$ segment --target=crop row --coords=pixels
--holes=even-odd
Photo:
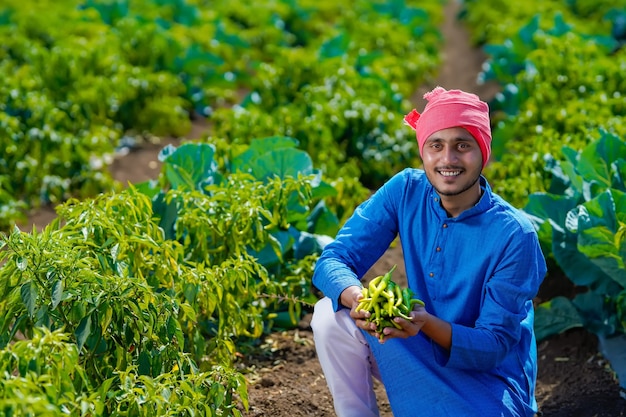
[[[491,105],[494,111],[494,159],[485,172],[494,183],[494,189],[528,213],[538,229],[542,246],[551,266],[547,279],[564,273],[577,289],[577,295],[571,299],[561,294],[541,305],[537,311],[536,327],[538,338],[545,338],[573,327],[584,327],[602,337],[626,331],[626,207],[624,197],[626,190],[626,126],[623,122],[626,112],[626,1],[581,1],[530,2],[517,6],[503,2],[496,8],[477,1],[466,1],[464,17],[472,32],[472,39],[483,47],[488,56],[482,75],[483,79],[497,80],[502,90]]]
[[[442,19],[439,1],[417,2],[419,8],[398,1],[314,2],[241,2],[120,0],[115,2],[91,0],[42,1],[25,8],[18,0],[9,0],[0,7],[0,66],[4,75],[0,83],[0,146],[4,150],[0,162],[1,205],[0,226],[5,230],[28,209],[45,204],[62,202],[71,197],[86,197],[118,187],[106,170],[118,147],[165,135],[185,136],[193,117],[207,117],[214,127],[213,137],[244,144],[257,137],[284,135],[296,138],[328,175],[344,174],[361,176],[368,186],[375,186],[392,171],[417,155],[400,116],[408,106],[406,98],[435,71],[439,63],[437,51],[441,41],[435,25]]]
[[[252,349],[264,333],[294,325],[316,299],[310,280],[317,255],[358,201],[393,169],[415,157],[414,142],[400,121],[408,106],[407,97],[437,69],[441,5],[436,2],[410,6],[401,1],[293,2],[69,1],[40,3],[31,10],[11,1],[1,14],[6,47],[0,50],[9,75],[0,90],[16,97],[5,109],[8,152],[3,155],[4,207],[57,203],[58,218],[43,230],[26,233],[16,229],[0,240],[0,334],[3,375],[0,408],[13,415],[240,415],[247,407],[247,383],[236,367],[239,356]],[[162,170],[159,178],[124,189],[110,181],[105,168],[116,147],[145,135],[183,135],[192,117],[206,117],[214,129],[208,137],[161,150]],[[14,220],[7,210],[6,225]]]

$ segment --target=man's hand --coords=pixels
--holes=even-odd
[[[421,330],[430,315],[423,306],[417,305],[413,309],[409,314],[411,321],[401,317],[397,317],[392,320],[402,328],[400,329],[393,327],[386,327],[380,330],[382,333],[383,337],[381,341],[383,343],[387,340],[393,338],[406,338],[417,335]],[[375,334],[380,338],[380,332]]]
[[[396,337],[399,338],[405,338],[417,335],[420,331],[427,336],[440,346],[449,351],[452,343],[452,329],[451,324],[427,312],[423,306],[416,305],[410,313],[411,321],[400,318],[395,318],[394,321],[399,324],[402,329],[397,329],[393,327],[388,327],[383,330],[383,342],[388,339]]]
[[[357,312],[355,310],[363,296],[362,293],[362,288],[358,286],[350,286],[341,293],[340,300],[341,304],[350,309],[350,316],[355,320],[357,327],[367,331],[373,336],[376,335],[376,324],[365,321],[372,315],[369,311],[361,310]]]
[[[386,327],[382,329],[377,329],[375,323],[365,321],[371,316],[370,312],[362,310],[355,311],[360,299],[363,297],[360,286],[350,286],[341,293],[340,300],[341,304],[351,309],[350,316],[355,320],[357,327],[366,331],[371,335],[378,338],[381,343],[392,338],[406,338],[417,335],[421,331],[438,344],[448,350],[451,348],[451,324],[427,312],[423,306],[416,304],[413,309],[409,314],[412,320],[407,320],[398,316],[393,320],[402,328]]]
[[[396,323],[400,324],[401,330],[394,327],[386,327],[378,330],[375,323],[366,321],[371,316],[370,312],[365,310],[355,311],[360,299],[363,297],[361,287],[357,286],[350,286],[341,293],[340,300],[342,305],[351,309],[350,316],[355,320],[357,327],[366,331],[372,336],[378,338],[383,344],[385,340],[393,338],[405,338],[416,335],[422,327],[428,315],[424,307],[416,305],[411,313],[411,321],[399,317],[394,319]],[[383,337],[381,338],[381,332]]]

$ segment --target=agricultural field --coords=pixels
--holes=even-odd
[[[497,191],[528,212],[537,226],[551,269],[536,299],[540,357],[537,396],[542,416],[625,416],[626,398],[615,367],[600,351],[599,340],[622,335],[626,328],[626,210],[625,79],[626,2],[530,2],[507,13],[507,21],[492,11],[509,8],[505,2],[381,1],[342,1],[210,2],[199,0],[40,1],[32,9],[10,0],[0,7],[0,65],[7,76],[0,83],[0,141],[4,151],[0,168],[0,258],[0,353],[4,372],[0,408],[12,415],[146,415],[333,416],[332,403],[316,358],[308,320],[317,295],[309,282],[317,254],[357,204],[399,168],[420,164],[411,133],[400,122],[408,108],[421,106],[421,94],[437,85],[476,92],[494,108],[494,158],[484,173]],[[402,280],[402,247],[398,241],[369,272],[366,280],[398,264],[397,277]],[[377,388],[383,417],[391,416],[382,385]],[[45,24],[37,6],[47,9]]]

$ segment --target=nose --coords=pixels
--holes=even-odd
[[[447,146],[443,149],[441,157],[442,158],[442,162],[446,164],[451,164],[457,161],[458,161],[458,156],[457,152],[455,148],[451,146]]]

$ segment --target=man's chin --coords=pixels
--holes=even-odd
[[[437,191],[437,193],[441,196],[449,197],[456,196],[461,194],[465,191],[464,190],[457,187],[444,187],[446,188],[439,187],[435,187]]]
[[[443,196],[452,196],[457,195],[463,192],[465,184],[459,177],[452,177],[454,178],[447,177],[443,178],[439,177],[438,181],[435,183],[433,185],[439,194]]]
[[[436,190],[440,196],[450,197],[462,195],[463,193],[467,192],[472,189],[476,181],[472,182],[463,182],[459,181],[454,181],[454,183],[450,183],[450,181],[441,181],[436,184],[433,184]]]

